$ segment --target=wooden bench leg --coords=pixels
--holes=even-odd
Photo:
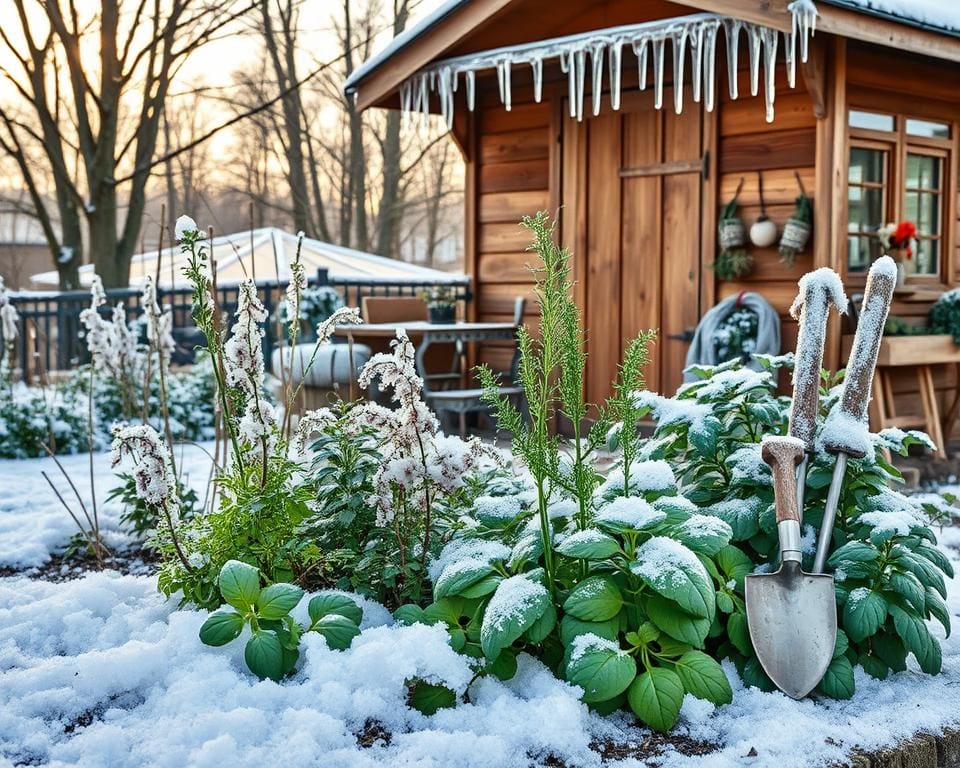
[[[922,365],[917,367],[917,378],[924,418],[926,432],[937,446],[936,457],[946,459],[946,448],[942,431],[939,410],[932,375],[931,366]]]

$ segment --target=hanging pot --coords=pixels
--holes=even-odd
[[[746,239],[744,224],[739,217],[721,219],[718,224],[719,243],[721,247],[721,251],[727,251],[743,247]]]
[[[772,245],[776,242],[778,232],[776,224],[765,215],[761,215],[755,223],[750,227],[750,239],[752,244],[757,247],[768,247]]]
[[[788,252],[793,260],[798,253],[802,252],[805,248],[809,239],[812,229],[810,223],[801,219],[794,217],[790,217],[785,224],[781,235],[780,248],[781,256],[785,257]]]

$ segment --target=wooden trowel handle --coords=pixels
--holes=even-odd
[[[762,442],[762,458],[771,468],[773,478],[776,518],[778,524],[787,521],[801,522],[797,502],[797,487],[796,468],[804,454],[804,445],[801,440],[791,437],[769,437]]]

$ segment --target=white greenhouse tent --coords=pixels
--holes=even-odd
[[[296,259],[297,235],[278,228],[270,227],[217,236],[212,241],[212,249],[217,265],[217,283],[222,286],[235,284],[251,276],[258,281],[278,279],[281,283],[289,279],[289,265]],[[395,284],[412,283],[440,283],[463,284],[469,279],[461,273],[441,271],[304,237],[301,254],[307,278],[314,277],[319,269],[326,269],[330,278]],[[157,275],[159,258],[159,285],[164,288],[186,286],[183,270],[187,258],[176,245],[159,251],[155,250],[136,255],[131,259],[130,286],[141,286],[146,275]],[[46,289],[59,285],[56,270],[33,275],[30,280],[37,289]],[[89,286],[93,273],[93,265],[84,265],[80,270],[82,285]]]

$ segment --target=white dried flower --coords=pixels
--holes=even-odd
[[[127,456],[133,460],[133,472],[137,497],[150,505],[166,507],[171,511],[180,508],[176,493],[176,486],[172,470],[169,451],[156,431],[147,424],[115,428],[111,451],[111,466],[116,466]]]
[[[359,309],[351,307],[340,307],[334,311],[332,315],[317,326],[317,345],[325,343],[331,338],[337,326],[346,324],[353,325],[361,324],[362,320]]]
[[[249,398],[243,415],[240,419],[238,425],[238,437],[241,443],[250,446],[260,446],[265,437],[267,441],[267,449],[269,453],[276,447],[277,425],[277,420],[275,408],[261,396]]]
[[[186,215],[181,215],[177,220],[175,224],[175,240],[178,242],[184,241],[186,235],[190,233],[194,233],[198,232],[198,228],[196,222],[190,217]]]
[[[304,453],[308,441],[313,435],[322,431],[329,425],[335,423],[338,417],[328,408],[322,408],[305,412],[298,424],[294,439],[294,447],[298,454]]]
[[[231,329],[231,337],[224,346],[226,380],[229,385],[241,388],[250,396],[262,386],[264,371],[264,361],[261,344],[264,333],[259,324],[267,320],[267,312],[257,296],[256,286],[252,280],[245,280],[239,285],[238,303],[234,324]]]

